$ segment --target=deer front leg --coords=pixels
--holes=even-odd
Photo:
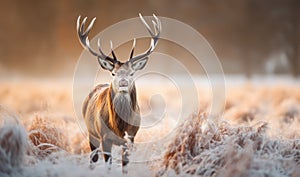
[[[111,155],[112,143],[109,141],[103,141],[102,143],[102,147],[104,159],[107,164],[107,161],[110,165],[112,162]]]
[[[128,137],[124,139],[126,139],[126,143],[122,145],[122,169],[123,173],[127,174],[127,169],[126,167],[129,162],[129,157],[128,159],[129,153],[132,149],[133,144],[134,140],[134,137],[132,136],[126,136]]]
[[[124,173],[124,168],[129,162],[128,155],[129,157],[129,150],[133,149],[132,148],[133,143],[134,139],[134,136],[131,136],[126,133],[128,132],[125,132],[125,137],[124,137],[126,141],[126,142],[122,147],[122,161],[123,171]]]
[[[93,153],[93,151],[97,149],[100,145],[100,141],[95,137],[93,135],[89,134],[89,142],[90,148],[92,152],[90,159],[90,162],[93,163],[97,162],[99,158],[98,155],[98,153]]]
[[[122,148],[122,165],[123,167],[127,165],[129,162],[128,156],[129,154],[127,145],[124,145]]]

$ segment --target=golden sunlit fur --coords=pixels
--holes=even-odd
[[[127,93],[115,93],[112,88],[113,87],[106,84],[102,84],[95,87],[93,91],[89,94],[85,101],[83,105],[83,115],[88,129],[89,135],[90,147],[92,151],[99,147],[101,141],[102,146],[102,150],[106,153],[110,153],[113,144],[118,145],[123,145],[127,142],[124,138],[126,131],[130,137],[129,139],[133,142],[136,134],[139,128],[140,122],[139,106],[137,105],[136,90],[134,86],[131,91]],[[126,153],[123,158],[123,162],[124,166],[128,161]],[[105,161],[109,160],[110,156],[109,154],[104,154]],[[97,161],[99,157],[95,157],[92,161]]]

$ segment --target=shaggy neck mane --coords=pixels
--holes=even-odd
[[[118,135],[123,137],[124,135],[120,132],[125,132],[122,130],[125,130],[128,125],[133,124],[134,120],[133,115],[135,114],[136,108],[136,90],[135,85],[129,93],[115,93],[112,88],[113,87],[110,87],[108,97],[110,105],[110,109],[109,123],[113,130],[115,130]]]

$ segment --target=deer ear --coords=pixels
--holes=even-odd
[[[101,67],[106,70],[112,71],[114,67],[114,65],[110,62],[106,60],[99,58],[98,57],[98,61]]]
[[[144,58],[134,62],[133,64],[132,62],[132,67],[135,71],[140,70],[144,68],[148,60],[148,57],[146,57]]]

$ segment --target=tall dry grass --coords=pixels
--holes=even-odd
[[[227,122],[222,122],[218,125],[205,125],[210,123],[206,114],[202,113],[198,115],[193,115],[179,128],[175,137],[169,146],[164,157],[163,166],[158,175],[174,174],[172,172],[183,175],[187,174],[203,176],[287,176],[299,176],[300,154],[300,139],[271,139],[266,133],[268,125],[266,122],[260,122],[250,126],[232,125]]]
[[[210,92],[204,88],[200,88],[199,95],[204,94],[199,100],[201,113],[192,115],[176,128],[176,133],[165,145],[169,144],[166,149],[162,146],[139,149],[133,148],[132,156],[142,157],[151,154],[159,155],[155,161],[141,164],[129,164],[129,176],[144,176],[159,175],[168,176],[179,175],[184,176],[188,175],[211,176],[299,176],[300,142],[300,87],[296,85],[272,86],[246,84],[246,85],[232,87],[228,89],[224,115],[218,117],[219,124],[210,120],[208,115],[204,113],[209,106],[210,100],[206,94]],[[110,172],[101,159],[94,170],[89,169],[89,149],[88,142],[77,123],[72,106],[71,84],[44,82],[9,82],[1,83],[0,91],[1,109],[5,107],[15,111],[15,113],[7,112],[0,114],[0,176],[118,176],[123,175],[118,162],[116,160]],[[163,94],[170,113],[155,127],[138,131],[137,142],[153,141],[170,133],[174,128],[177,122],[173,118],[177,113],[179,108],[177,104],[176,90],[164,90]],[[139,87],[139,100],[141,109],[143,113],[153,112],[156,102],[149,97],[152,93],[151,88],[145,88]],[[5,123],[7,119],[14,120]],[[158,107],[162,102],[158,102]]]

